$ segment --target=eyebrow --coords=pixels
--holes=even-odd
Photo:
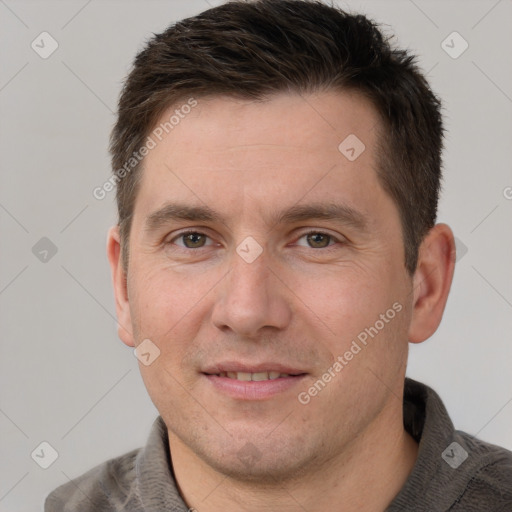
[[[361,212],[348,205],[333,203],[313,203],[304,205],[295,205],[281,212],[274,212],[270,218],[269,225],[273,226],[279,224],[290,224],[310,220],[333,220],[352,227],[360,231],[368,231],[369,223],[369,218]],[[219,222],[226,225],[226,219],[219,213],[207,206],[195,206],[177,202],[171,202],[165,204],[159,209],[148,215],[146,219],[144,228],[146,232],[152,232],[158,230],[172,221],[183,220],[197,222]]]

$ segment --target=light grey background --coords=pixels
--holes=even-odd
[[[0,511],[40,510],[47,492],[101,462],[142,445],[157,412],[147,395],[132,351],[118,340],[110,275],[105,254],[106,230],[115,222],[114,193],[101,202],[92,197],[93,188],[100,185],[110,176],[107,142],[122,81],[136,52],[153,32],[159,32],[178,19],[192,15],[220,2],[201,0],[179,1],[44,1],[0,0],[1,73],[0,80],[0,227],[1,231],[0,296],[1,355],[0,360]],[[457,428],[512,450],[512,199],[512,144],[512,4],[511,0],[389,1],[340,1],[348,9],[365,13],[392,28],[400,44],[416,51],[435,91],[444,99],[446,129],[445,176],[438,221],[449,223],[460,242],[461,254],[442,325],[429,341],[411,348],[408,375],[431,385],[442,395]],[[49,32],[60,46],[48,59],[42,59],[30,46],[43,30]],[[43,440],[50,443],[60,456],[46,471],[30,457]],[[440,45],[455,30],[470,44],[467,50],[455,60]],[[58,252],[45,263],[34,255],[31,248],[44,236],[56,245]],[[462,40],[450,38],[448,44],[458,50]]]

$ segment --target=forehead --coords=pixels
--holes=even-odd
[[[193,109],[187,109],[185,100],[167,110],[161,117],[155,129],[164,128],[162,145],[169,151],[175,150],[173,156],[175,160],[181,157],[198,159],[205,154],[211,155],[229,152],[233,154],[259,151],[271,161],[281,157],[288,160],[293,154],[300,155],[315,151],[332,153],[339,157],[339,144],[349,136],[357,136],[369,150],[373,146],[376,128],[379,124],[378,116],[373,106],[366,98],[355,92],[330,91],[316,94],[280,93],[263,100],[243,100],[221,96],[201,98]],[[165,125],[172,117],[173,123],[171,127]],[[176,115],[183,109],[186,114]],[[151,156],[155,156],[160,152],[156,151]]]
[[[302,195],[316,201],[324,200],[326,192],[332,201],[341,194],[346,203],[361,204],[379,189],[375,170],[377,163],[375,151],[379,122],[377,113],[369,101],[354,93],[332,91],[306,95],[281,93],[259,102],[225,97],[198,98],[196,107],[180,109],[180,104],[174,105],[164,113],[151,135],[155,140],[155,146],[145,158],[136,206],[147,214],[151,210],[172,200],[185,198],[197,205],[201,203],[246,206],[259,203],[297,203]]]

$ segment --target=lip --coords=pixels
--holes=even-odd
[[[298,385],[307,374],[303,373],[299,375],[278,378],[273,380],[255,381],[242,381],[226,377],[222,377],[217,375],[204,373],[203,376],[213,386],[215,390],[237,400],[264,400],[285,392]],[[280,373],[290,373],[285,370]],[[220,370],[223,371],[235,371],[233,370]],[[257,369],[250,372],[256,373]]]

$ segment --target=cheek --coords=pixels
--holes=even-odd
[[[350,382],[369,379],[368,386],[375,378],[375,374],[381,374],[384,367],[390,368],[392,372],[397,372],[407,347],[407,310],[404,298],[404,291],[391,271],[370,272],[368,268],[357,272],[352,269],[339,269],[330,278],[310,279],[304,281],[300,296],[306,298],[305,302],[306,306],[300,314],[307,315],[312,333],[329,354],[328,367],[341,356],[343,360],[343,370],[338,374],[330,391],[339,390],[338,386],[349,387]],[[318,336],[319,330],[323,334]]]
[[[389,282],[383,280],[383,276],[376,273],[367,268],[356,268],[353,265],[334,269],[328,272],[322,271],[297,279],[294,288],[294,292],[301,300],[297,302],[304,308],[304,313],[309,317],[317,317],[326,330],[340,340],[345,340],[366,327],[369,322],[375,322],[393,303],[393,291]]]
[[[179,375],[180,382],[187,387],[194,385],[195,371],[187,362],[192,354],[193,360],[197,365],[198,349],[197,340],[201,337],[200,332],[208,321],[212,305],[212,295],[214,288],[220,277],[212,272],[195,273],[189,272],[185,275],[174,269],[160,266],[151,268],[146,268],[133,275],[130,297],[130,305],[132,312],[132,322],[137,345],[141,340],[150,339],[157,346],[160,352],[158,360],[149,367],[140,365],[143,378],[153,385],[158,395],[160,385],[164,391],[173,386],[172,375]],[[178,387],[175,391],[179,395],[181,391]]]
[[[132,319],[137,325],[139,333],[148,337],[163,338],[173,333],[172,331],[182,329],[183,319],[189,315],[193,316],[197,307],[205,297],[208,291],[213,286],[209,283],[214,279],[208,279],[206,275],[185,275],[168,268],[160,267],[143,268],[133,277],[130,289],[130,305],[132,309]]]
[[[132,311],[132,322],[137,337],[136,344],[148,339],[157,346],[158,356],[149,366],[139,362],[139,368],[146,387],[151,398],[159,410],[174,409],[187,398],[187,394],[193,384],[191,368],[183,372],[183,364],[200,328],[198,317],[200,313],[198,305],[205,293],[204,289],[194,286],[194,282],[167,269],[158,268],[148,269],[133,276],[130,303]]]

